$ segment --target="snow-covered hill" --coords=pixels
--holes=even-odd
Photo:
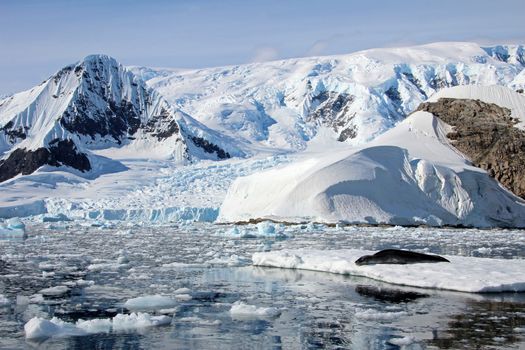
[[[67,66],[33,89],[16,94],[0,102],[0,182],[20,174],[29,174],[43,166],[64,166],[78,174],[93,177],[102,173],[126,169],[120,164],[110,159],[146,157],[151,158],[170,158],[177,162],[182,162],[195,158],[224,158],[240,154],[235,147],[229,147],[227,138],[201,124],[169,104],[155,91],[145,85],[143,81],[111,58],[103,55],[92,55],[73,65]]]
[[[335,131],[333,138],[353,144],[363,143],[386,131],[402,120],[423,101],[444,87],[473,84],[482,85],[504,85],[516,90],[525,86],[524,76],[525,58],[523,46],[499,46],[483,48],[473,43],[438,43],[421,46],[369,50],[346,55],[291,59],[279,61],[224,67],[194,70],[179,70],[132,68],[173,104],[185,111],[206,125],[237,139],[246,152],[254,154],[265,148],[292,150],[302,150],[322,125]]]
[[[237,179],[230,188],[220,211],[219,221],[245,221],[250,219],[265,218],[287,221],[307,221],[365,223],[375,224],[379,223],[409,225],[419,224],[438,225],[496,226],[525,227],[525,202],[502,187],[484,171],[471,165],[468,159],[451,146],[446,136],[452,128],[430,113],[418,111],[412,114],[394,128],[367,144],[335,153],[321,153],[282,168],[278,168]],[[521,113],[521,96],[509,89],[497,87],[457,88],[443,91],[440,96],[463,98],[468,90],[468,97],[502,104],[511,109],[516,117],[525,118]]]

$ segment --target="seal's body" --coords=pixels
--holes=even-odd
[[[361,257],[354,262],[357,265],[391,264],[403,264],[426,263],[449,262],[449,260],[437,255],[431,255],[409,251],[394,249],[386,249],[378,252],[373,255],[366,255]]]

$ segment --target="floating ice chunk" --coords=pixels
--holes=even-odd
[[[34,317],[27,322],[24,326],[25,335],[27,339],[42,339],[49,338],[54,336],[58,336],[62,333],[61,331],[61,327],[54,322],[37,317]]]
[[[221,325],[222,322],[219,320],[208,320],[197,317],[184,317],[176,319],[176,322],[186,322],[190,323],[197,324],[200,326],[216,326]]]
[[[171,298],[166,296],[156,295],[150,295],[129,299],[124,303],[124,307],[130,310],[136,311],[139,310],[150,310],[165,309],[170,308],[176,306],[177,301]]]
[[[6,222],[7,223],[7,227],[14,230],[16,229],[25,230],[25,225],[20,219],[15,217],[15,218],[8,219]]]
[[[261,236],[270,235],[274,235],[276,231],[275,227],[272,223],[267,221],[263,221],[263,222],[258,223],[257,226],[258,231]]]
[[[90,271],[96,272],[105,271],[117,271],[121,269],[124,269],[129,267],[130,266],[126,264],[114,263],[94,263],[96,264],[91,264],[86,267]]]
[[[129,263],[129,260],[127,252],[125,250],[121,250],[119,253],[119,257],[117,258],[117,262],[120,264],[125,264]]]
[[[356,318],[364,320],[371,320],[375,321],[386,320],[386,321],[399,319],[401,317],[409,315],[404,311],[395,312],[383,312],[372,309],[365,309],[367,310],[358,309],[355,314]]]
[[[142,313],[132,313],[128,315],[124,314],[120,314],[116,315],[113,319],[112,326],[113,330],[125,330],[141,328],[157,326],[166,325],[171,324],[172,318],[168,316],[152,316],[147,313]]]
[[[43,216],[42,221],[42,222],[46,223],[47,222],[60,222],[71,221],[65,214],[59,213],[60,214],[53,215],[49,215]]]
[[[405,337],[397,338],[392,338],[387,342],[393,345],[395,345],[403,347],[410,345],[416,342],[416,338],[415,338],[411,336],[403,336]]]
[[[184,288],[180,288],[174,291],[174,294],[188,294],[192,291],[188,288],[182,287]]]
[[[354,263],[360,256],[373,254],[376,252],[354,249],[328,250],[303,249],[253,253],[252,257],[253,265],[318,271],[367,277],[389,283],[417,287],[475,293],[492,292],[520,292],[525,291],[525,259],[500,259],[453,256],[445,256],[451,263],[403,264],[384,264],[359,266]]]
[[[40,340],[56,337],[78,336],[97,333],[107,333],[111,331],[123,331],[141,328],[165,325],[170,324],[173,318],[166,316],[152,316],[146,313],[132,313],[130,314],[118,314],[111,319],[107,319],[79,320],[75,323],[65,322],[55,317],[50,320],[38,317],[34,317],[27,322],[24,326],[25,335],[27,339]]]
[[[174,297],[179,301],[188,301],[192,299],[192,296],[189,294],[178,294]]]
[[[48,320],[38,317],[34,317],[27,322],[24,326],[25,335],[27,339],[44,339],[54,337],[59,337],[81,335],[86,335],[85,331],[77,327],[73,324],[62,321],[55,317],[50,320]]]
[[[40,294],[47,296],[57,296],[62,295],[68,292],[69,290],[70,289],[66,286],[63,285],[59,286],[58,286],[46,288],[39,291]]]
[[[80,320],[76,322],[76,327],[88,333],[109,333],[112,327],[112,323],[111,319],[93,319],[91,320]]]
[[[26,232],[25,229],[25,224],[18,218],[10,218],[12,219],[8,219],[5,223],[0,223],[0,235],[2,235],[10,237],[21,237],[19,236],[25,237]]]
[[[271,318],[278,317],[282,312],[276,308],[272,307],[258,307],[254,305],[251,305],[238,301],[231,306],[230,313],[232,318],[241,319]]]
[[[0,294],[0,307],[9,305],[10,303],[9,299],[2,294]]]

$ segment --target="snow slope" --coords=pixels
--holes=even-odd
[[[87,155],[89,164],[82,167],[76,166],[74,160],[59,159],[58,163],[78,170],[77,175],[84,173],[93,177],[105,172],[124,169],[102,157],[115,159],[128,158],[145,158],[170,159],[179,163],[194,159],[209,159],[226,158],[232,155],[242,155],[231,142],[229,146],[227,138],[199,123],[188,115],[173,107],[155,91],[145,85],[143,81],[110,57],[103,55],[90,55],[79,62],[64,68],[35,88],[14,95],[0,102],[0,156],[5,162],[18,150],[31,155],[42,149],[52,150],[55,145],[67,140],[80,156]],[[26,169],[22,173],[27,174],[37,169]],[[40,163],[55,165],[45,159]],[[18,160],[13,162],[23,162],[23,157]],[[225,144],[226,150],[218,144]]]
[[[194,70],[151,69],[132,67],[133,71],[148,79],[147,84],[155,88],[173,104],[185,111],[206,125],[238,140],[242,149],[251,154],[256,153],[262,148],[293,150],[303,150],[306,146],[306,142],[316,135],[320,125],[335,130],[335,138],[355,144],[363,143],[388,130],[410,113],[423,101],[444,87],[460,85],[496,85],[510,86],[514,89],[523,88],[525,84],[523,77],[525,62],[523,46],[500,46],[483,48],[473,43],[436,43],[421,46],[367,50],[346,55],[290,59],[279,61]]]
[[[456,256],[445,256],[451,263],[430,263],[399,265],[395,264],[388,264],[357,266],[354,262],[361,256],[374,254],[376,252],[355,249],[337,250],[325,250],[299,249],[254,253],[252,257],[254,266],[262,266],[319,271],[357,276],[361,276],[395,284],[417,287],[475,293],[498,292],[525,292],[525,260],[494,259]]]
[[[445,136],[451,128],[428,112],[416,112],[392,129],[367,144],[339,152],[321,153],[284,167],[237,179],[230,188],[220,210],[219,221],[233,222],[259,218],[266,218],[287,221],[309,221],[407,225],[462,225],[482,227],[500,226],[525,227],[525,203],[503,188],[484,171],[470,165],[469,161],[449,144]],[[484,98],[488,88],[471,89],[472,97]],[[454,95],[454,91],[449,91],[448,96]],[[489,95],[497,102],[497,96]]]

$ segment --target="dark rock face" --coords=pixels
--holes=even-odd
[[[231,158],[231,155],[227,152],[222,149],[218,146],[202,138],[195,136],[190,136],[191,141],[197,146],[203,149],[206,153],[210,153],[211,154],[215,153],[219,159],[224,159]]]
[[[160,141],[164,139],[168,138],[174,134],[179,133],[179,126],[177,122],[173,119],[171,117],[168,111],[163,108],[158,116],[153,116],[147,123],[143,128],[145,132],[150,133]]]
[[[315,121],[322,125],[330,127],[336,132],[339,133],[338,141],[342,142],[349,138],[354,138],[358,134],[354,125],[348,126],[355,115],[353,114],[349,114],[349,109],[356,97],[346,93],[339,93],[331,91],[324,91],[312,98],[312,105],[316,107],[307,115],[307,121]]]
[[[57,139],[50,142],[49,148],[40,148],[35,150],[17,149],[10,154],[8,158],[0,161],[0,183],[21,174],[27,175],[32,173],[42,166],[47,165],[58,167],[63,165],[72,167],[83,172],[91,170],[91,165],[87,156],[83,153],[79,153],[73,141],[69,140],[59,140]]]
[[[13,123],[14,122],[10,121],[8,123],[3,126],[5,127],[0,128],[0,132],[1,131],[5,132],[3,133],[8,136],[9,142],[14,143],[18,140],[22,140],[26,138],[27,136],[27,132],[29,129],[29,127],[25,127],[19,126],[21,127],[15,128],[13,127]]]
[[[485,103],[478,100],[443,98],[436,102],[427,102],[420,105],[417,110],[430,112],[448,124],[454,127],[454,131],[447,135],[454,147],[470,158],[473,164],[485,170],[505,187],[521,198],[525,198],[525,132],[514,126],[518,121],[512,118],[510,110],[494,104]]]
[[[110,135],[119,143],[122,136],[127,134],[132,135],[138,130],[141,124],[139,111],[137,111],[133,104],[124,100],[117,104],[115,101],[109,100],[106,109],[102,110],[93,104],[91,100],[80,94],[72,103],[64,113],[59,123],[67,130],[72,133],[91,136],[93,139],[97,134],[103,137]]]

